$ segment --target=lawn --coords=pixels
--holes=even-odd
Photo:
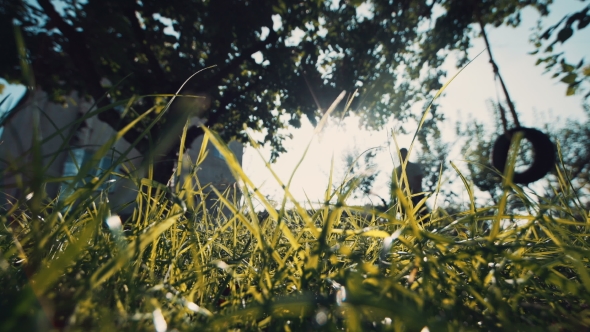
[[[465,211],[450,214],[441,206],[422,217],[401,213],[401,206],[411,210],[410,201],[399,188],[394,193],[398,202],[385,212],[346,205],[353,186],[330,185],[322,206],[294,202],[285,183],[284,201],[275,207],[254,187],[217,134],[207,131],[208,139],[221,151],[238,180],[233,190],[222,193],[198,181],[189,173],[172,189],[130,174],[104,174],[77,188],[70,197],[55,199],[43,195],[43,185],[52,180],[41,173],[25,188],[23,198],[1,210],[0,249],[0,329],[4,331],[24,330],[199,331],[209,330],[270,331],[344,330],[355,331],[528,330],[578,331],[590,328],[589,217],[570,193],[568,180],[562,175],[559,199],[551,201],[524,192],[510,181],[512,171],[508,171],[503,183],[504,195],[497,206],[478,206],[474,203]],[[97,189],[110,176],[131,178],[139,188],[132,215],[123,219],[107,204],[105,191]],[[511,211],[505,206],[508,199],[520,201],[522,209]],[[205,194],[217,199],[215,206],[207,208]],[[254,210],[255,205],[265,207],[265,214]]]

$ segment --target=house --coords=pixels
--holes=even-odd
[[[38,124],[41,146],[42,164],[45,174],[51,178],[71,177],[77,175],[80,167],[93,156],[95,152],[117,133],[111,127],[94,116],[86,120],[84,126],[77,128],[69,125],[91,110],[94,102],[81,98],[75,91],[68,96],[66,105],[57,104],[49,101],[46,92],[36,90],[28,99],[4,124],[4,130],[0,137],[0,207],[20,195],[15,185],[21,175],[24,179],[32,177],[33,172],[31,152],[34,123]],[[197,172],[197,176],[201,184],[211,184],[222,192],[235,181],[221,154],[209,143],[209,153]],[[134,200],[137,194],[138,188],[131,180],[114,176],[100,189],[108,192],[110,205],[118,206]],[[101,171],[110,167],[113,161],[119,158],[122,152],[128,149],[131,145],[121,138],[99,162],[97,166],[88,174],[89,178],[99,175]],[[46,190],[50,197],[66,196],[73,187],[63,182],[47,183]],[[142,155],[134,148],[126,155],[123,168],[130,170],[136,169],[142,161]],[[186,153],[186,158],[192,161],[196,161],[203,140],[202,136],[193,141]],[[229,145],[241,165],[243,150],[243,144],[233,141]],[[66,141],[73,130],[77,130],[76,134],[77,138],[76,145]],[[121,165],[114,172],[121,173]],[[195,123],[200,120],[196,118],[190,120]]]

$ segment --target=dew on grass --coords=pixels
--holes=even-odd
[[[156,332],[163,332],[167,331],[167,324],[165,319],[161,311],[161,309],[157,309],[153,311],[153,316],[154,326],[156,330]]]
[[[186,304],[188,309],[194,312],[198,312],[200,308],[198,305],[193,302],[187,302],[187,304]]]
[[[106,223],[111,230],[120,230],[122,227],[122,223],[121,218],[117,215],[112,215],[107,218]]]
[[[326,324],[328,319],[328,317],[325,311],[324,310],[320,310],[320,311],[316,313],[315,318],[315,322],[320,326],[322,326]]]
[[[341,306],[346,300],[346,290],[344,286],[342,286],[337,292],[336,297],[336,301],[339,306]]]

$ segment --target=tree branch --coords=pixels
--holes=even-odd
[[[92,61],[92,57],[90,52],[83,32],[77,32],[74,28],[64,21],[49,0],[38,0],[38,3],[52,22],[60,31],[68,41],[64,47],[83,78],[92,96],[99,107],[107,107],[111,104],[107,97],[107,92],[101,85],[101,77],[97,71]],[[114,130],[118,130],[125,124],[121,120],[119,112],[113,108],[109,108],[98,114],[98,119],[110,125]],[[131,143],[140,137],[141,131],[135,130],[131,130],[124,135],[124,139]]]
[[[100,84],[101,78],[91,61],[91,56],[85,39],[82,33],[76,31],[73,27],[66,23],[53,6],[49,0],[38,0],[38,2],[53,23],[68,40],[67,51],[74,64],[83,76],[92,95],[100,106],[104,106],[108,105],[108,101],[101,97],[106,96],[106,91]]]
[[[271,30],[268,36],[265,40],[255,44],[248,48],[241,51],[239,56],[238,56],[231,62],[228,65],[221,69],[212,77],[205,82],[197,86],[197,91],[205,89],[210,86],[217,86],[221,80],[237,69],[244,61],[250,58],[252,54],[262,50],[268,45],[274,43],[279,40],[279,35],[273,30]]]
[[[138,40],[140,44],[141,49],[147,57],[149,64],[156,76],[156,81],[160,83],[167,82],[166,76],[164,72],[161,67],[160,63],[155,56],[153,52],[150,48],[147,41],[146,37],[145,32],[141,27],[135,13],[136,13],[135,8],[136,4],[134,0],[134,5],[129,7],[124,7],[124,15],[130,22],[133,33]]]

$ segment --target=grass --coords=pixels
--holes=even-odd
[[[213,132],[207,131],[207,139],[223,154],[237,180],[240,196],[229,190],[223,193],[202,183],[192,174],[183,174],[173,189],[134,174],[114,174],[114,166],[64,199],[54,199],[43,194],[46,183],[60,180],[46,176],[42,167],[35,167],[30,183],[21,183],[23,197],[0,210],[0,331],[28,330],[111,331],[281,331],[336,330],[359,331],[524,330],[577,331],[590,329],[589,215],[575,203],[580,199],[567,195],[570,182],[558,172],[563,196],[551,202],[541,197],[531,197],[511,182],[515,152],[502,185],[505,193],[497,206],[477,206],[472,197],[469,209],[449,215],[441,206],[423,218],[401,213],[402,207],[412,209],[411,202],[398,188],[393,194],[399,202],[386,212],[359,209],[346,204],[354,185],[326,191],[325,204],[314,209],[293,199],[289,192],[290,182],[284,183],[284,198],[279,207],[273,206],[251,182],[225,144]],[[139,187],[132,216],[123,223],[106,201],[107,193],[98,189],[110,176],[129,178]],[[74,182],[84,181],[84,174],[96,167],[96,160],[108,152],[114,140],[97,151],[96,157],[81,167],[81,173]],[[507,199],[521,201],[524,211],[507,211]],[[216,198],[214,208],[206,206],[206,194]],[[204,144],[199,157],[194,163],[197,167],[206,154]],[[38,141],[32,150],[33,159],[39,158]],[[264,206],[267,213],[254,212],[254,205]],[[470,181],[459,173],[470,193]]]

